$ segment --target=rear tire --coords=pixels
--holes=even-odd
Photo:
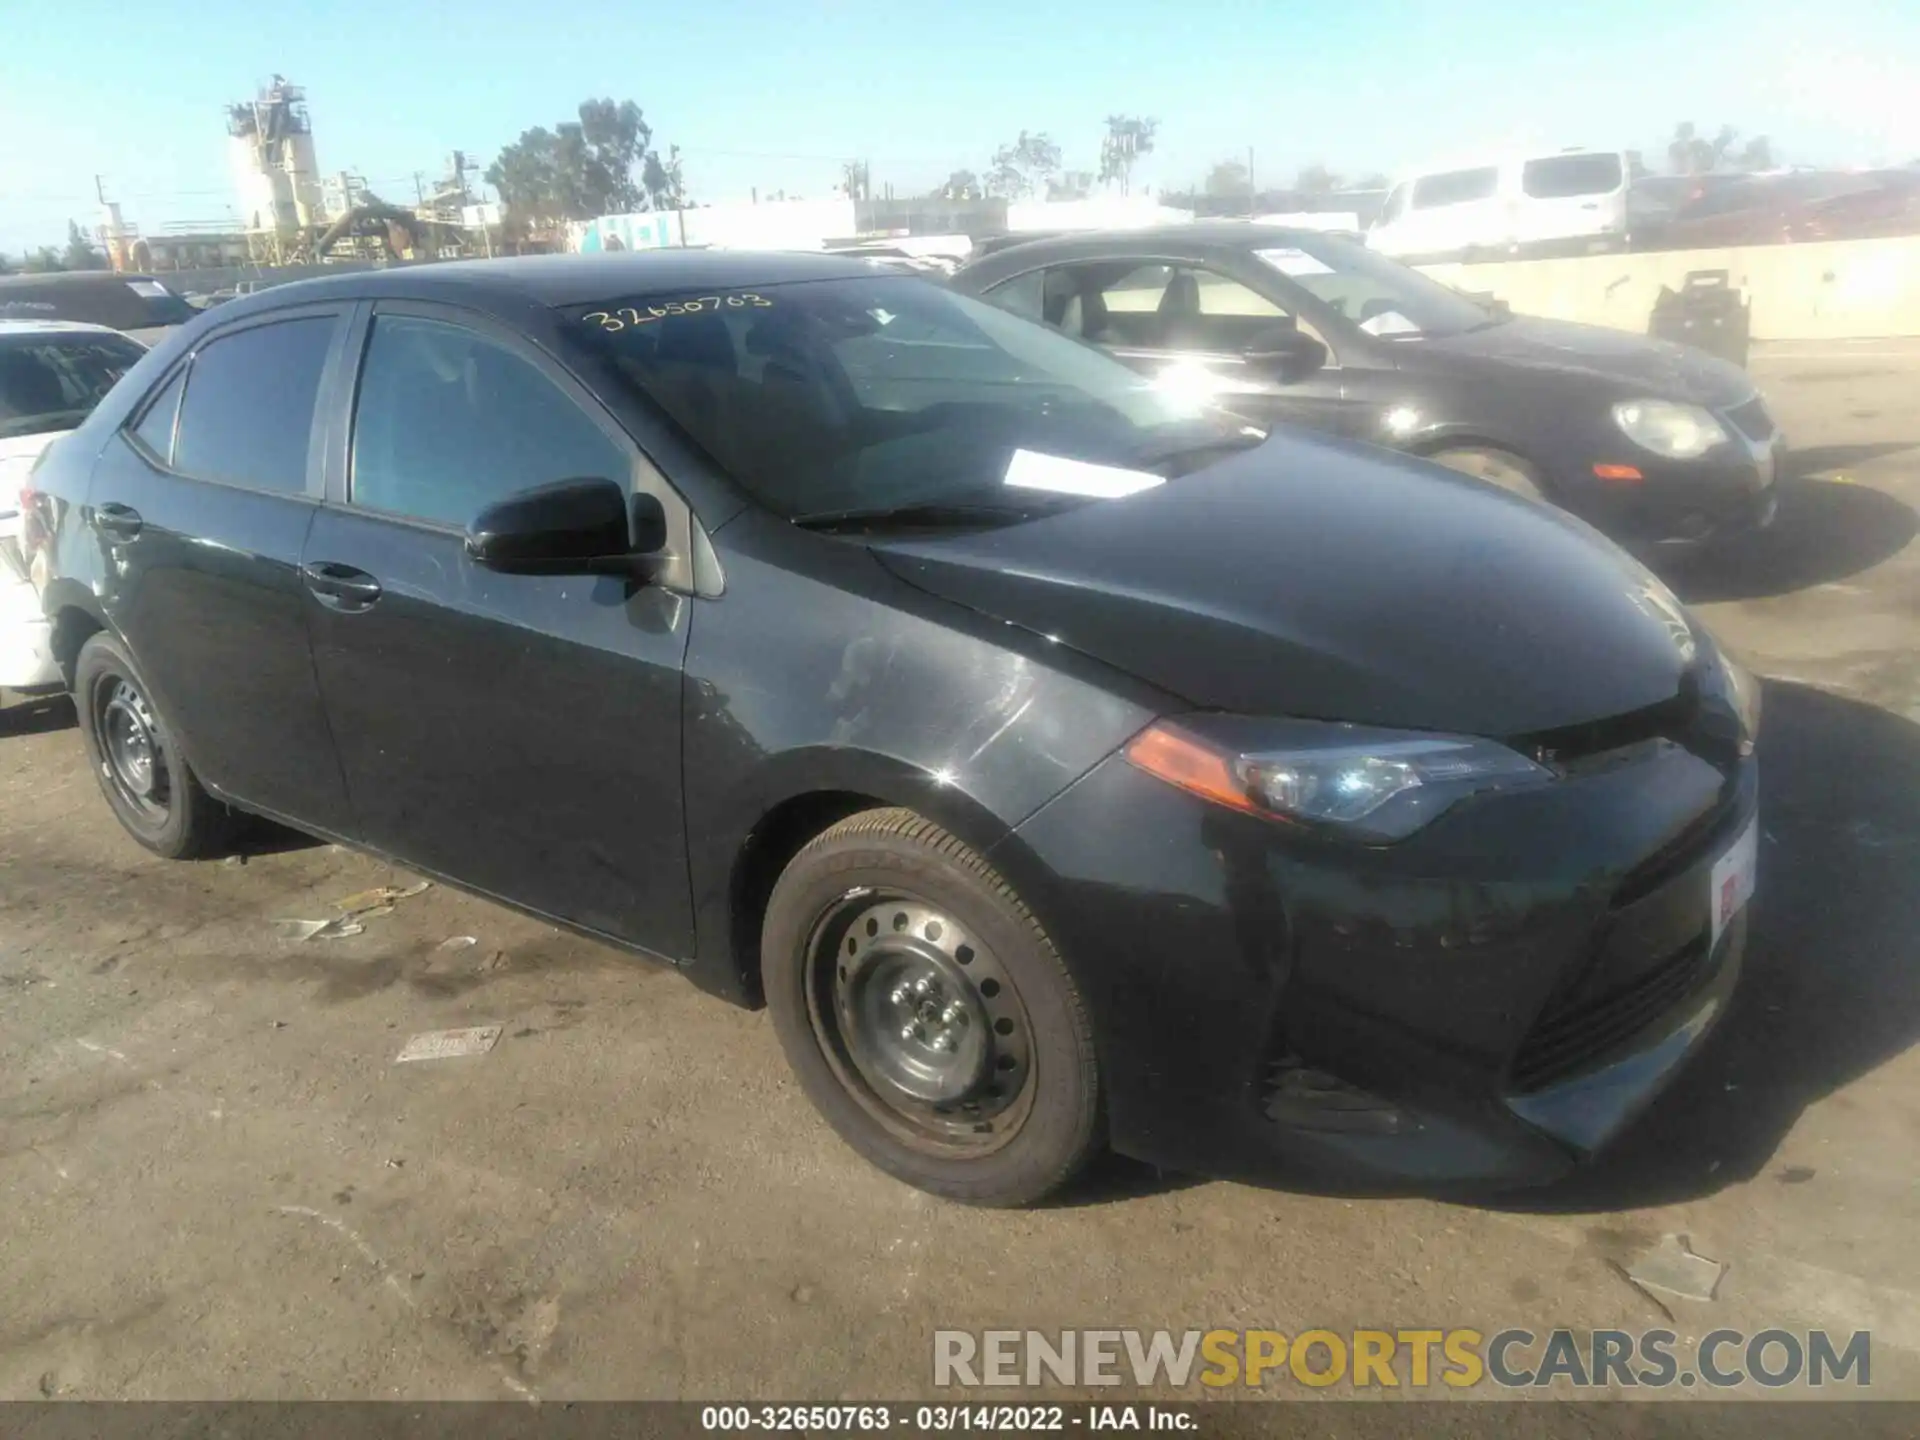
[[[96,780],[122,826],[140,845],[168,859],[199,858],[219,851],[237,829],[235,813],[207,793],[188,766],[173,735],[154,709],[146,682],[123,645],[104,631],[87,639],[75,664],[74,700],[85,749]]]
[[[1073,978],[1035,917],[982,856],[913,811],[885,808],[854,815],[817,836],[796,855],[773,888],[762,930],[762,981],[777,1035],[803,1090],[840,1136],[876,1166],[923,1191],[986,1207],[1030,1205],[1069,1183],[1101,1147],[1100,1089],[1091,1022]]]
[[[1523,458],[1507,451],[1491,447],[1456,447],[1435,452],[1426,457],[1435,463],[1458,472],[1471,475],[1510,492],[1538,501],[1547,502],[1548,498],[1536,467]]]

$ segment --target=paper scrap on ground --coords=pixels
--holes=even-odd
[[[1686,1235],[1665,1234],[1658,1243],[1626,1267],[1626,1274],[1637,1284],[1686,1298],[1707,1301],[1715,1299],[1718,1285],[1729,1268],[1726,1263],[1712,1260],[1694,1253]]]
[[[469,948],[477,944],[477,937],[469,935],[457,935],[445,939],[436,949],[443,951],[456,950]]]
[[[326,920],[278,919],[271,922],[277,938],[294,942],[301,942],[316,938],[325,939],[344,938],[364,933],[364,927],[348,915]]]
[[[1022,449],[1014,452],[1004,478],[1007,486],[1100,498],[1120,498],[1165,484],[1163,477],[1144,472],[1076,460]]]
[[[396,1058],[395,1063],[444,1059],[483,1054],[492,1049],[502,1032],[502,1025],[494,1025],[420,1033],[411,1037]]]
[[[382,886],[356,893],[335,902],[335,908],[347,916],[365,913],[390,913],[394,902],[418,895],[431,887],[431,882],[422,881],[408,887]]]

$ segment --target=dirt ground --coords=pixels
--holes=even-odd
[[[651,1397],[868,1399],[929,1394],[935,1328],[1440,1326],[1646,1329],[1666,1316],[1616,1268],[1668,1232],[1730,1266],[1714,1301],[1668,1300],[1675,1329],[1871,1329],[1874,1395],[1920,1398],[1920,1054],[1920,649],[1920,544],[1920,344],[1774,346],[1753,364],[1797,447],[1800,473],[1775,533],[1736,561],[1676,581],[1712,625],[1767,676],[1764,825],[1754,943],[1735,1008],[1708,1050],[1622,1146],[1574,1183],[1495,1207],[1283,1193],[1110,1166],[1065,1205],[1029,1213],[980,1212],[930,1200],[870,1170],[817,1120],[787,1075],[766,1019],[705,998],[680,979],[437,885],[343,939],[287,942],[271,921],[328,915],[343,896],[409,878],[356,854],[282,837],[225,863],[166,864],[123,837],[96,791],[64,702],[9,711],[0,764],[0,1397],[558,1399]],[[394,1065],[412,1033],[486,1023],[505,1031],[484,1057]]]

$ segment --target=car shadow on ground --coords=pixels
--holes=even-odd
[[[1879,564],[1905,548],[1920,529],[1920,519],[1908,505],[1874,487],[1802,474],[1781,482],[1778,516],[1767,529],[1729,542],[1727,546],[1670,566],[1667,578],[1682,599],[1691,604],[1766,598],[1845,579]],[[1839,449],[1872,449],[1876,447],[1835,447]]]
[[[1782,1140],[1806,1109],[1920,1041],[1920,969],[1912,960],[1912,937],[1920,931],[1920,887],[1912,880],[1920,863],[1920,726],[1876,707],[1797,684],[1767,682],[1764,691],[1760,867],[1746,961],[1734,1002],[1719,1029],[1675,1083],[1609,1153],[1557,1186],[1495,1200],[1497,1208],[1558,1212],[1593,1212],[1667,1204],[1707,1194],[1766,1172]],[[1775,1179],[1789,1184],[1814,1178],[1806,1167],[1775,1168]]]
[[[32,697],[19,697],[8,692],[4,708],[0,708],[0,736],[48,733],[76,726],[77,719],[70,697],[64,694]]]

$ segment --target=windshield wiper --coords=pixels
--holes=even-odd
[[[831,529],[843,526],[893,524],[939,526],[987,525],[1012,523],[1056,512],[1078,502],[1077,498],[1066,506],[1058,502],[1023,505],[999,503],[924,501],[887,506],[859,507],[807,513],[791,517],[791,524],[808,529]]]

